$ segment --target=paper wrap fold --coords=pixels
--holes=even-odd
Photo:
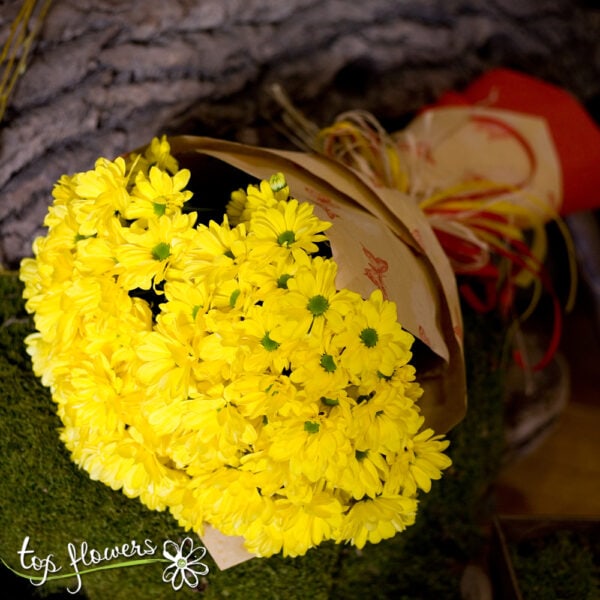
[[[540,217],[546,220],[560,212],[563,184],[560,160],[552,139],[552,134],[547,122],[543,117],[490,107],[474,105],[470,106],[443,106],[430,109],[422,113],[404,130],[395,135],[405,160],[411,164],[411,195],[425,202],[424,209],[428,212],[427,199],[434,194],[465,182],[488,181],[511,186],[515,191],[526,190],[530,195],[531,203],[524,202],[524,197],[515,192],[512,201],[535,209],[537,204]]]
[[[550,143],[557,153],[562,180],[560,212],[565,215],[578,211],[600,208],[600,129],[573,95],[561,88],[539,79],[510,69],[500,68],[488,71],[460,92],[448,91],[430,109],[436,110],[442,107],[477,107],[509,111],[546,121],[550,137]]]

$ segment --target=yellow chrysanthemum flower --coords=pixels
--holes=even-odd
[[[352,449],[347,433],[347,423],[342,419],[335,420],[318,414],[318,410],[309,410],[307,406],[306,414],[288,418],[283,422],[276,422],[269,426],[269,435],[268,454],[274,461],[284,461],[289,464],[290,474],[293,477],[302,475],[312,482],[316,482],[323,479],[337,479],[339,471],[345,468]]]
[[[451,460],[442,452],[448,447],[449,443],[447,440],[442,440],[441,436],[435,436],[432,429],[426,429],[407,441],[405,450],[409,455],[409,473],[416,486],[426,492],[429,492],[431,488],[431,481],[440,479],[442,474],[442,470],[448,468],[451,464]]]
[[[263,304],[251,306],[245,314],[244,319],[237,324],[237,330],[239,334],[239,345],[245,349],[244,369],[252,373],[270,372],[275,373],[281,373],[290,367],[290,359],[299,342],[296,332],[298,326],[292,321],[283,321],[277,311],[277,303],[267,301]]]
[[[267,523],[273,518],[275,510],[274,501],[270,496],[263,494],[257,484],[257,479],[253,473],[237,469],[226,468],[216,471],[198,479],[194,486],[195,497],[206,510],[205,519],[219,519],[222,531],[228,535],[243,535],[251,524],[256,522]]]
[[[325,540],[330,539],[335,536],[342,522],[342,514],[344,507],[338,499],[325,491],[314,495],[309,502],[297,504],[285,499],[278,499],[275,503],[280,522],[276,524],[283,533],[282,540],[282,551],[284,556],[297,556],[305,554],[309,549],[315,547]],[[249,546],[251,549],[254,541],[250,540]]]
[[[184,279],[208,277],[212,280],[233,277],[237,272],[239,263],[243,261],[248,251],[246,241],[246,230],[244,225],[240,225],[234,228],[230,227],[226,216],[221,226],[212,220],[207,226],[200,224],[194,232],[194,238],[188,254],[188,260],[183,267],[182,275]]]
[[[291,405],[302,404],[302,400],[295,400],[299,390],[288,377],[269,373],[265,374],[243,373],[234,380],[228,383],[223,392],[223,396],[229,401],[235,403],[241,414],[250,419],[259,419],[267,423],[285,412]]]
[[[335,482],[336,486],[346,490],[350,493],[353,499],[360,500],[365,497],[369,497],[373,498],[382,493],[384,489],[383,482],[388,479],[389,468],[383,455],[378,452],[371,451],[367,449],[355,449],[354,455],[351,454],[349,458],[347,468],[342,472],[340,480]]]
[[[181,281],[175,280],[171,280],[165,283],[164,290],[165,297],[167,301],[163,306],[163,311],[180,315],[188,318],[191,323],[204,314],[210,306],[211,300],[211,292],[205,281],[194,282],[187,280]]]
[[[342,356],[345,348],[336,344],[336,338],[333,331],[323,328],[320,343],[306,344],[295,352],[292,362],[292,371],[289,376],[293,382],[302,387],[309,397],[326,397],[337,399],[341,391],[347,388],[351,379],[349,372],[343,367]]]
[[[272,207],[259,209],[252,214],[249,224],[249,230],[255,234],[259,241],[256,245],[254,251],[263,255],[268,255],[274,257],[286,257],[291,254],[294,258],[299,254],[303,253],[312,254],[318,251],[317,243],[327,240],[323,234],[332,224],[322,221],[313,214],[313,206],[307,203],[300,203],[294,199],[287,201],[281,201]]]
[[[122,213],[126,219],[150,219],[162,216],[175,214],[181,209],[184,203],[192,197],[192,193],[184,190],[190,178],[190,172],[186,169],[178,171],[172,176],[156,166],[151,166],[148,176],[143,172],[138,172],[129,203]]]
[[[153,138],[151,142],[146,149],[143,156],[148,165],[156,165],[160,170],[169,172],[174,175],[178,170],[178,164],[176,159],[171,153],[170,145],[165,135],[160,138]],[[135,164],[136,156],[130,160]]]
[[[128,189],[128,175],[125,161],[120,157],[113,161],[102,158],[96,162],[95,169],[75,176],[74,181],[74,190],[76,198],[72,203],[72,207],[79,226],[79,233],[84,236],[94,235],[103,230],[107,222],[113,219],[116,213],[125,213],[130,203],[130,195]]]
[[[164,136],[142,152],[114,160],[98,159],[93,170],[59,179],[46,221],[48,235],[33,242],[34,258],[22,261],[21,272],[27,309],[33,313],[37,331],[25,340],[36,372],[51,389],[63,427],[61,437],[76,463],[97,479],[154,509],[169,509],[181,525],[201,533],[205,521],[227,534],[243,536],[248,549],[263,557],[279,552],[294,557],[325,541],[350,542],[360,547],[390,537],[414,522],[419,491],[427,491],[451,461],[443,453],[449,443],[425,428],[416,403],[422,392],[410,363],[412,338],[397,322],[396,307],[375,290],[368,300],[336,286],[337,263],[316,255],[331,223],[317,219],[310,204],[293,199],[282,173],[234,194],[223,222],[196,225],[196,214],[183,212],[190,172],[179,169]]]
[[[134,224],[127,230],[123,232],[125,242],[117,247],[115,251],[118,264],[119,282],[124,288],[129,290],[137,288],[148,290],[153,286],[164,281],[166,271],[177,259],[189,245],[191,236],[190,232],[197,216],[193,214],[180,214],[170,218],[164,215],[155,220],[149,221],[146,228],[139,227]]]
[[[347,349],[344,355],[344,362],[347,369],[360,377],[362,373],[368,370],[381,373],[385,376],[392,375],[397,364],[407,362],[410,356],[410,348],[414,339],[408,332],[404,331],[398,322],[395,303],[384,300],[381,290],[375,289],[367,300],[359,304],[352,320],[347,322],[345,332],[339,336]]]
[[[247,191],[242,189],[232,192],[230,201],[227,207],[227,213],[232,223],[237,224],[249,221],[251,217],[258,209],[276,206],[279,201],[287,201],[289,196],[289,187],[282,173],[276,173],[271,177],[269,181],[261,181],[259,185],[251,185],[247,187]]]
[[[295,318],[303,324],[302,328],[306,331],[310,331],[316,340],[322,338],[325,326],[338,332],[344,328],[344,316],[350,311],[353,303],[358,301],[360,297],[346,290],[338,291],[335,285],[335,279],[337,272],[337,264],[332,260],[316,257],[309,266],[299,269],[295,275],[288,282],[287,287],[289,291],[282,300],[286,307]]]
[[[392,537],[398,532],[402,531],[414,523],[416,517],[417,503],[416,499],[398,494],[394,495],[381,495],[374,498],[368,498],[355,503],[345,516],[341,534],[341,538],[350,542],[359,548],[363,547],[367,542],[376,543]]]

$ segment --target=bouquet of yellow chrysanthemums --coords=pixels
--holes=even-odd
[[[50,388],[64,426],[60,435],[75,461],[93,477],[156,510],[170,509],[181,525],[202,534],[205,522],[227,535],[244,537],[246,548],[259,556],[300,554],[328,539],[360,546],[390,537],[415,522],[418,490],[428,491],[451,461],[442,453],[449,443],[426,427],[417,402],[422,392],[410,363],[413,338],[397,321],[396,305],[376,290],[367,298],[336,285],[337,262],[321,252],[330,223],[315,216],[312,204],[293,199],[283,173],[234,193],[221,222],[198,223],[198,213],[187,211],[189,170],[180,168],[165,138],[153,140],[146,150],[113,160],[99,159],[92,171],[62,177],[54,188],[54,201],[46,218],[47,235],[34,241],[34,257],[23,261],[21,271],[28,311],[34,313],[37,332],[26,338],[35,371]]]

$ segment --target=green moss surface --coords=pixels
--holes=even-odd
[[[558,598],[584,600],[598,600],[600,596],[600,540],[586,535],[580,532],[558,529],[548,533],[510,545],[511,555],[519,586],[524,598],[535,598],[539,600],[553,600]]]
[[[488,516],[484,494],[497,472],[502,451],[502,369],[498,368],[500,342],[496,327],[481,318],[467,315],[467,348],[470,406],[466,419],[450,434],[453,466],[423,499],[417,523],[405,532],[379,544],[366,546],[363,550],[327,543],[299,558],[256,559],[221,572],[208,557],[209,572],[198,591],[183,587],[176,598],[284,599],[365,598],[459,598],[459,579],[465,564],[480,553],[483,540],[481,525]],[[19,568],[18,554],[25,536],[30,536],[30,545],[41,558],[52,553],[65,572],[70,570],[66,544],[86,542],[98,551],[128,542],[148,539],[161,549],[164,539],[179,540],[187,535],[168,514],[147,510],[141,503],[90,479],[71,462],[57,435],[61,425],[48,392],[33,375],[22,339],[33,329],[21,300],[21,285],[15,275],[0,275],[0,499],[0,556],[14,568]],[[82,576],[85,595],[91,600],[151,598],[173,598],[174,590],[162,581],[163,563],[94,573]],[[75,581],[61,580],[47,583],[39,591],[46,594],[74,587]]]

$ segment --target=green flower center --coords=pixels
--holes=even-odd
[[[320,361],[320,365],[326,372],[330,373],[335,372],[337,367],[334,360],[332,355],[326,354],[322,354]]]
[[[306,421],[305,420],[304,426],[304,430],[311,434],[316,433],[319,431],[320,425],[318,422]]]
[[[277,350],[280,345],[277,341],[273,340],[269,337],[269,333],[267,331],[263,337],[261,341],[261,344],[264,349],[270,352]]]
[[[314,296],[310,298],[307,304],[307,309],[315,316],[320,316],[324,314],[329,308],[329,304],[328,300],[324,296],[319,294]]]
[[[151,250],[152,256],[155,260],[162,261],[166,259],[170,256],[170,245],[164,242],[160,242]]]
[[[281,289],[287,289],[288,287],[288,282],[292,277],[292,275],[288,274],[282,274],[277,280],[277,287]]]
[[[295,242],[296,239],[294,231],[290,230],[286,230],[280,234],[277,239],[277,243],[281,246],[288,246]]]
[[[181,558],[176,561],[176,564],[179,569],[183,569],[187,567],[187,561],[185,558]]]
[[[376,330],[370,327],[362,330],[359,337],[361,341],[367,348],[371,348],[375,347],[377,343],[379,338]]]
[[[355,457],[358,461],[362,461],[363,460],[367,457],[368,453],[368,450],[362,451],[360,450],[356,450],[355,453]]]
[[[153,210],[154,214],[158,216],[162,216],[165,214],[166,210],[166,204],[157,202],[153,202]]]

